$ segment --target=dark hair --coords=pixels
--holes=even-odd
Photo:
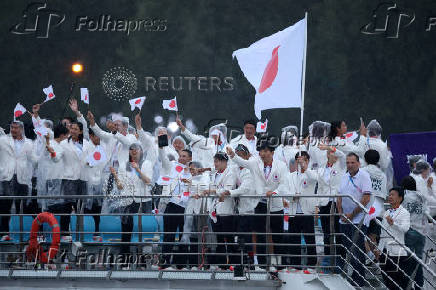
[[[180,151],[188,153],[189,157],[193,158],[192,157],[192,151],[188,149],[184,149]]]
[[[94,135],[95,137],[95,135],[94,131],[90,128],[88,129],[89,135]]]
[[[272,152],[274,152],[275,148],[278,146],[279,142],[279,140],[274,136],[269,136],[268,133],[263,133],[258,136],[256,147],[256,150],[259,151],[266,149]]]
[[[79,135],[78,140],[79,138],[79,143],[82,144],[83,144],[83,125],[82,123],[75,121],[74,121],[70,123],[72,124],[70,125],[77,125],[82,133],[80,134]],[[72,137],[70,136],[68,139],[68,141],[70,141]]]
[[[399,187],[394,187],[390,189],[389,192],[394,191],[398,192],[398,194],[402,199],[401,204],[404,200],[404,192],[403,188]]]
[[[251,119],[252,120],[245,120],[244,123],[244,128],[245,126],[245,125],[250,124],[254,126],[255,128],[256,126],[257,125],[255,120]]]
[[[24,121],[23,127],[24,125],[24,130],[23,132],[26,138],[33,140],[35,140],[37,136],[35,132],[34,133],[34,128],[33,123],[25,122]]]
[[[69,132],[67,128],[63,125],[61,124],[59,124],[54,127],[54,138],[58,138],[62,135],[68,135],[68,131]]]
[[[376,165],[379,161],[380,159],[380,155],[378,151],[373,149],[369,149],[371,150],[367,150],[364,155],[365,162],[368,164]]]
[[[63,117],[61,120],[61,121],[66,119],[67,120],[71,121],[69,122],[71,123],[75,122],[73,118],[68,116],[67,117]]]
[[[227,154],[223,152],[219,152],[214,155],[214,159],[218,160],[219,161],[226,161],[227,163],[228,159],[229,159]]]
[[[401,182],[401,185],[405,191],[406,190],[416,191],[416,183],[415,179],[411,176],[410,175],[405,177],[404,177]]]
[[[349,152],[351,153],[348,153],[346,157],[350,157],[354,156],[356,158],[357,162],[360,162],[359,156],[355,153],[353,152]]]
[[[249,154],[250,153],[248,148],[244,145],[242,144],[238,144],[236,148],[235,147],[235,152],[241,152],[241,151],[247,154]]]
[[[309,152],[303,151],[299,152],[297,152],[295,156],[295,161],[298,157],[302,156],[306,157],[308,161],[309,159],[310,161],[310,155],[307,153]]]
[[[334,140],[338,133],[338,128],[340,128],[343,121],[341,120],[333,121],[329,124],[331,124],[330,128],[329,137],[330,140]]]

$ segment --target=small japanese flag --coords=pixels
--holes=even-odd
[[[14,120],[17,120],[15,119],[21,116],[25,113],[26,113],[27,110],[19,103],[18,102],[14,110]]]
[[[267,127],[268,121],[266,118],[265,122],[262,122],[260,121],[257,123],[256,132],[261,133],[261,132],[265,132],[267,131]]]
[[[101,146],[100,145],[96,147],[95,151],[91,153],[88,157],[88,162],[89,166],[93,167],[107,160],[105,152]]]
[[[140,111],[142,107],[146,98],[145,96],[137,98],[128,100],[131,107],[131,111],[134,111],[135,108],[138,108]]]
[[[175,96],[173,99],[169,100],[163,100],[162,103],[163,108],[169,110],[174,111],[178,111],[177,103],[176,98]]]
[[[46,94],[46,98],[44,102],[50,101],[51,100],[55,98],[55,95],[54,94],[52,85],[48,86],[50,87],[44,88],[43,89],[44,94]]]
[[[289,228],[289,215],[290,211],[289,207],[284,207],[283,212],[284,210],[284,229],[286,232]]]
[[[48,131],[46,127],[44,126],[39,126],[34,129],[35,134],[36,134],[41,137],[46,136],[48,133]]]
[[[159,214],[159,212],[158,208],[154,208],[152,211],[153,214],[155,215]]]
[[[81,96],[81,101],[82,101],[87,104],[89,105],[89,93],[87,88],[80,88]]]
[[[210,212],[209,216],[215,224],[217,221],[217,217],[216,210],[214,210]]]

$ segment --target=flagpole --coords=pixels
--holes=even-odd
[[[305,21],[306,19],[305,26],[306,24],[305,31],[305,44],[303,58],[303,69],[302,82],[301,101],[301,105],[300,130],[300,139],[302,139],[303,135],[303,128],[304,114],[304,110],[305,90],[305,83],[306,65],[306,61],[307,41],[307,25],[308,13],[306,10],[305,15]]]

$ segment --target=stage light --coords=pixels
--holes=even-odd
[[[83,65],[79,63],[74,63],[72,66],[72,71],[75,73],[79,73],[83,71]]]

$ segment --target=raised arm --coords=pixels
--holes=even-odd
[[[76,99],[72,98],[69,102],[69,105],[72,111],[73,111],[77,118],[77,121],[82,124],[83,128],[83,137],[87,140],[89,140],[89,131],[87,123],[85,119],[81,113],[78,108],[78,104]]]
[[[94,116],[91,111],[88,111],[87,117],[90,123],[90,127],[94,132],[96,136],[100,138],[103,142],[108,142],[114,138],[113,134],[104,131],[95,123],[95,119]]]

